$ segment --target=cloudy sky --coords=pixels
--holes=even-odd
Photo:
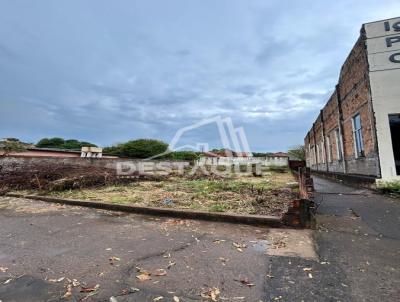
[[[277,151],[302,142],[308,129],[337,82],[340,67],[357,38],[362,23],[400,15],[400,0],[375,1],[371,0],[302,1],[268,0],[117,0],[113,1],[49,0],[0,0],[0,137],[17,137],[24,141],[35,142],[40,138],[56,136],[90,141],[103,146],[137,138],[156,138],[169,142],[178,129],[214,116],[231,117],[236,127],[243,126],[253,151]],[[182,144],[209,143],[211,147],[219,147],[219,136],[215,126],[209,125],[190,132],[182,137]]]

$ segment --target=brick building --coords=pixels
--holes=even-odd
[[[360,36],[343,65],[340,72],[339,80],[331,96],[310,129],[305,138],[306,156],[307,166],[315,171],[337,175],[361,177],[365,179],[400,180],[400,18],[391,19],[364,24],[361,29]]]

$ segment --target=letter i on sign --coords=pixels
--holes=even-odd
[[[390,31],[390,24],[387,20],[386,22],[384,22],[385,31]]]

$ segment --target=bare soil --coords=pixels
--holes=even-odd
[[[212,177],[197,178],[181,176],[177,176],[162,180],[140,180],[125,184],[108,185],[91,188],[82,188],[60,191],[25,191],[25,193],[37,194],[62,198],[102,201],[123,204],[130,204],[155,207],[166,207],[217,212],[268,215],[279,216],[286,212],[291,203],[298,196],[296,186],[293,187],[294,177],[290,172],[281,173],[277,172],[269,172],[260,177],[255,177],[247,175],[236,175],[229,179],[225,178],[220,179]]]

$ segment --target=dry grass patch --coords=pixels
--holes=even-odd
[[[297,197],[297,189],[292,187],[290,183],[295,181],[291,173],[282,173],[272,172],[261,177],[256,177],[237,175],[229,179],[190,179],[186,177],[172,177],[166,180],[154,181],[139,181],[123,185],[113,185],[96,188],[87,188],[57,192],[40,192],[40,194],[63,198],[101,201],[114,203],[156,207],[170,207],[182,209],[191,209],[216,212],[224,212],[250,214],[280,215],[286,211],[292,200]]]

